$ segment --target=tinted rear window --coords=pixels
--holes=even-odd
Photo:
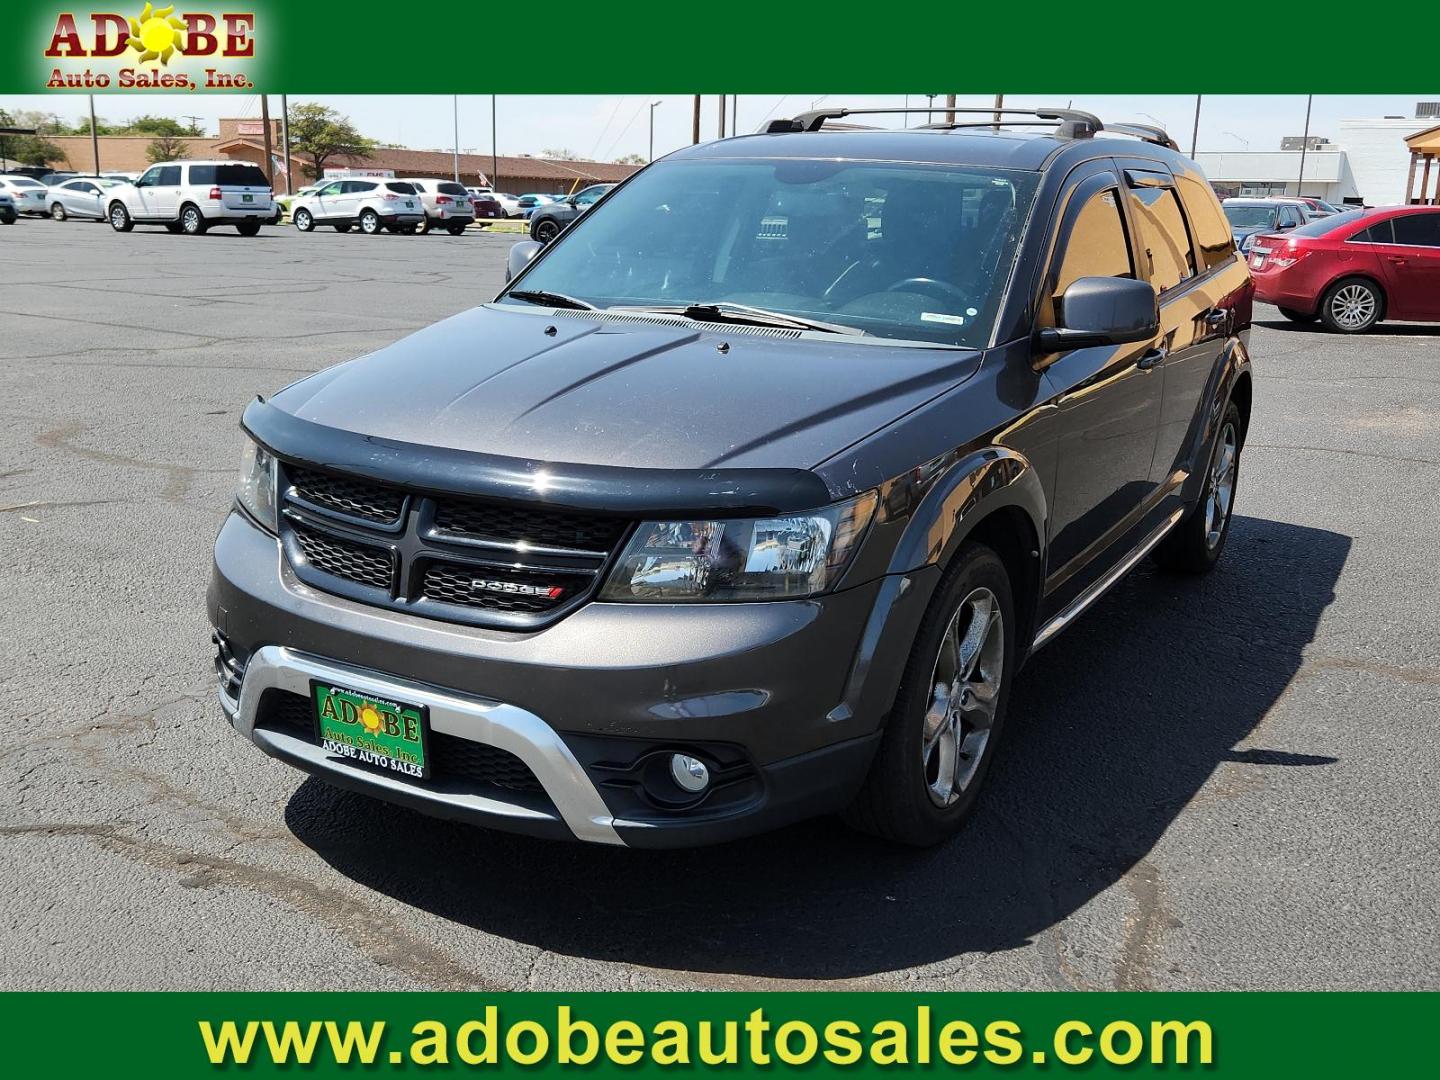
[[[412,184],[403,182],[387,182],[386,187],[389,191],[400,194],[407,195],[413,195],[418,194]]]
[[[1360,210],[1354,210],[1348,212],[1313,220],[1296,228],[1290,232],[1290,236],[1322,236],[1342,227],[1358,221],[1365,213]]]
[[[239,186],[249,186],[264,187],[269,186],[269,180],[263,171],[255,165],[243,164],[223,164],[221,165],[191,165],[189,171],[191,184],[200,185]]]
[[[451,195],[459,195],[463,196],[468,194],[464,186],[454,182],[441,182],[436,185],[436,191],[440,193]]]

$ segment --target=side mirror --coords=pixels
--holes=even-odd
[[[542,244],[533,240],[526,240],[515,243],[510,249],[507,261],[506,282],[513,280],[543,248]]]
[[[1296,227],[1295,223],[1292,221],[1285,221],[1287,222],[1282,222],[1277,225],[1277,231],[1287,231]]]
[[[1059,325],[1053,328],[1043,328],[1037,332],[1037,342],[1042,351],[1051,353],[1080,348],[1122,344],[1149,340],[1159,333],[1158,299],[1152,286],[1147,282],[1124,278],[1100,277],[1085,277],[1072,282],[1062,295],[1060,302]]]

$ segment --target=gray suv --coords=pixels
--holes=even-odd
[[[1054,131],[997,127],[991,115],[915,130],[825,130],[843,108],[770,123],[766,132],[684,149],[635,174],[546,247],[526,240],[511,251],[512,280],[497,298],[363,357],[317,373],[244,410],[245,447],[236,505],[217,538],[209,597],[222,709],[235,729],[270,755],[337,784],[428,813],[541,836],[655,848],[721,841],[830,811],[900,844],[933,845],[970,817],[1004,731],[1010,686],[1023,665],[1146,555],[1178,573],[1210,570],[1224,551],[1253,394],[1248,343],[1254,287],[1203,175],[1157,128],[1111,127],[1077,110],[1011,110]]]

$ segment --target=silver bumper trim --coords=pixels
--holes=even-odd
[[[531,769],[568,828],[579,840],[623,846],[609,811],[581,765],[557,733],[538,716],[518,706],[455,694],[273,645],[260,648],[248,659],[238,701],[220,690],[221,707],[236,730],[263,749],[279,749],[312,765],[317,771],[342,774],[380,790],[391,790],[458,810],[516,819],[548,817],[530,808],[479,795],[430,791],[389,776],[354,767],[312,743],[278,732],[254,728],[260,700],[266,689],[279,689],[309,697],[311,679],[331,682],[366,693],[429,707],[431,729],[504,749],[520,758]]]

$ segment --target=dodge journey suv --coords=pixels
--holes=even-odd
[[[209,600],[222,708],[235,729],[270,755],[339,785],[432,814],[532,834],[652,848],[715,842],[836,810],[861,829],[913,846],[942,842],[970,817],[1005,730],[1009,690],[1023,665],[1146,555],[1175,572],[1208,571],[1224,551],[1251,405],[1251,279],[1210,185],[1158,128],[1110,127],[1077,110],[1028,111],[1055,131],[1010,130],[986,118],[908,130],[825,130],[843,108],[770,123],[765,132],[683,149],[634,175],[548,245],[517,243],[506,288],[490,302],[249,404],[236,505],[217,538]]]

